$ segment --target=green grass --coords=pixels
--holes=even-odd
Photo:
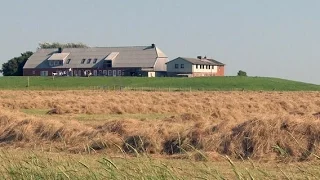
[[[51,109],[21,109],[20,111],[26,114],[41,117],[47,118],[50,117],[54,117],[68,119],[72,119],[77,120],[83,122],[88,122],[90,123],[95,122],[106,121],[106,120],[110,121],[114,120],[133,119],[137,119],[142,121],[155,120],[162,120],[169,117],[173,115],[174,114],[162,113],[140,114],[130,114],[126,113],[122,114],[71,114],[50,115],[46,113]]]
[[[42,116],[47,114],[47,112],[51,109],[21,109],[21,112],[23,112],[30,115],[37,115]],[[48,114],[47,116],[49,116]]]
[[[272,162],[267,163],[248,161],[238,161],[234,162],[227,158],[221,161],[195,161],[189,158],[181,159],[171,159],[171,160],[152,158],[142,155],[136,158],[126,156],[120,157],[112,157],[106,154],[87,154],[83,155],[45,152],[37,152],[22,150],[7,150],[3,149],[0,153],[0,171],[2,179],[120,179],[186,179],[318,179],[320,176],[319,162],[289,163],[291,164]]]
[[[293,81],[275,78],[259,77],[210,77],[188,78],[157,78],[135,77],[89,77],[91,78],[83,77],[55,77],[54,81],[51,77],[30,77],[29,86],[27,88],[28,81],[28,77],[0,77],[0,89],[7,89],[14,90],[12,89],[50,90],[66,90],[89,89],[103,89],[108,90],[119,89],[119,87],[125,87],[125,89],[152,90],[159,90],[172,91],[183,90],[187,91],[206,90],[213,90],[217,91],[222,90],[250,90],[257,91],[261,90],[272,91],[320,91],[320,85],[311,84]]]
[[[82,121],[98,121],[113,120],[132,119],[137,119],[145,121],[148,120],[156,120],[163,119],[167,117],[170,117],[170,115],[166,114],[157,114],[153,113],[155,114],[80,114],[75,117],[77,120]]]

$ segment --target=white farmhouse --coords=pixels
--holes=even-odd
[[[198,56],[198,58],[189,58],[179,57],[170,61],[166,63],[167,65],[167,75],[170,76],[186,76],[190,77],[205,76],[224,76],[224,66],[226,65],[213,59],[202,58],[201,56]]]

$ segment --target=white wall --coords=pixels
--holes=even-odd
[[[148,72],[148,77],[155,77],[156,75],[156,73],[154,72]]]
[[[196,65],[193,65],[192,67],[192,71],[196,73],[200,73],[203,72],[207,73],[212,72],[213,73],[217,73],[218,67],[217,66],[211,66],[210,69],[206,69],[206,65],[204,65],[204,69],[200,69],[200,65],[198,65],[198,69],[197,70]],[[213,69],[211,68],[213,67]]]

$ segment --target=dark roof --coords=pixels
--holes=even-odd
[[[170,62],[175,60],[178,59],[182,59],[191,63],[195,65],[211,65],[222,66],[226,65],[222,63],[213,59],[206,59],[190,58],[183,57],[179,57],[175,59],[170,61]]]
[[[214,63],[218,66],[224,66],[225,64],[213,59],[206,59]]]
[[[91,68],[96,67],[102,64],[105,59],[109,55],[113,53],[117,53],[117,56],[113,59],[112,67],[134,67],[149,68],[154,66],[158,58],[168,58],[158,47],[148,46],[133,46],[131,47],[100,47],[78,48],[64,48],[60,54],[69,54],[65,57],[65,61],[66,60],[70,59],[70,61],[61,65],[53,67],[50,67],[47,61],[52,55],[59,56],[58,49],[39,49],[29,58],[24,67],[25,68]],[[82,59],[86,59],[84,63],[80,63],[84,60]],[[89,63],[88,59],[92,59]],[[95,63],[92,62],[96,59]]]

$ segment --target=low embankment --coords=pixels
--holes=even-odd
[[[259,90],[268,91],[320,91],[320,85],[311,84],[293,81],[275,78],[259,77],[208,77],[186,78],[173,78],[167,77],[157,78],[135,77],[55,77],[0,77],[0,89],[19,89],[24,90],[28,89],[35,90],[90,90],[94,89],[113,90],[120,90],[159,91],[232,91],[236,90],[241,91],[261,91]]]

